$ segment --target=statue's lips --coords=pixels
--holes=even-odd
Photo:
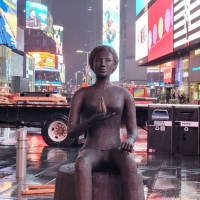
[[[100,73],[105,73],[107,71],[104,69],[100,69]]]

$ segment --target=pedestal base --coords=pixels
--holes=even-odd
[[[94,172],[92,176],[92,192],[93,200],[121,200],[120,197],[121,192],[120,179],[120,174],[116,171],[112,171],[108,171]],[[75,189],[74,172],[75,168],[74,163],[72,164],[68,164],[60,167],[60,168],[57,174],[55,192],[54,196],[54,200],[76,200],[75,195]],[[143,180],[142,175],[138,169],[138,183],[139,187],[138,191],[136,191],[138,194],[138,199],[136,200],[144,200],[144,193]]]

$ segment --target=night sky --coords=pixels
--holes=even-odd
[[[97,25],[96,20],[96,13],[95,6],[93,0],[57,0],[55,1],[53,0],[52,8],[52,12],[54,19],[54,25],[60,25],[64,27],[64,35],[63,48],[64,60],[66,67],[66,82],[72,79],[72,83],[75,83],[75,71],[82,71],[86,65],[87,55],[84,53],[76,53],[76,50],[91,51],[96,45],[101,43],[100,42],[96,35],[98,35],[97,30],[101,30],[101,24]],[[92,7],[92,11],[88,11],[88,7]]]

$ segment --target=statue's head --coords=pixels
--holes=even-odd
[[[90,68],[94,71],[93,67],[93,63],[95,58],[98,54],[98,53],[102,51],[111,53],[113,56],[114,64],[113,68],[114,66],[113,72],[115,71],[118,65],[118,56],[114,48],[111,47],[106,45],[100,45],[102,46],[98,46],[93,49],[90,55],[89,60]]]

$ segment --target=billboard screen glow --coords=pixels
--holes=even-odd
[[[35,85],[48,85],[57,86],[61,86],[62,83],[61,82],[60,75],[60,71],[55,69],[36,69],[35,72]]]
[[[48,52],[28,52],[29,56],[30,55],[34,58],[35,68],[35,69],[38,68],[56,68],[56,63],[55,54],[52,54]]]
[[[56,54],[58,54],[62,55],[63,53],[63,27],[61,26],[53,25],[54,34],[53,36],[54,40],[56,43]]]
[[[172,0],[168,0],[163,2],[163,0],[157,0],[149,9],[148,37],[149,45],[148,61],[150,61],[170,53],[173,52],[173,2]]]
[[[38,3],[26,1],[26,28],[35,29],[39,29],[44,31],[47,32],[47,27],[48,19],[47,21],[48,12],[47,7],[45,5]]]
[[[195,0],[191,1],[192,0],[175,0],[174,3],[174,50],[179,50],[177,49],[183,48],[195,43],[195,42],[199,41],[200,31],[200,2],[199,0]]]
[[[102,34],[103,40],[103,45],[107,45],[113,47],[119,56],[120,35],[120,0],[103,0],[103,36]],[[119,66],[118,66],[114,73],[111,76],[111,81],[119,81]]]
[[[141,64],[147,62],[148,56],[148,11],[146,11],[136,22],[136,38],[135,45],[137,50],[135,52],[135,61],[136,59],[137,64]]]
[[[17,0],[0,0],[0,25],[1,29],[0,34],[0,44],[6,44],[10,47],[14,49],[16,49],[17,45],[16,43],[18,42],[16,41],[17,35]]]

